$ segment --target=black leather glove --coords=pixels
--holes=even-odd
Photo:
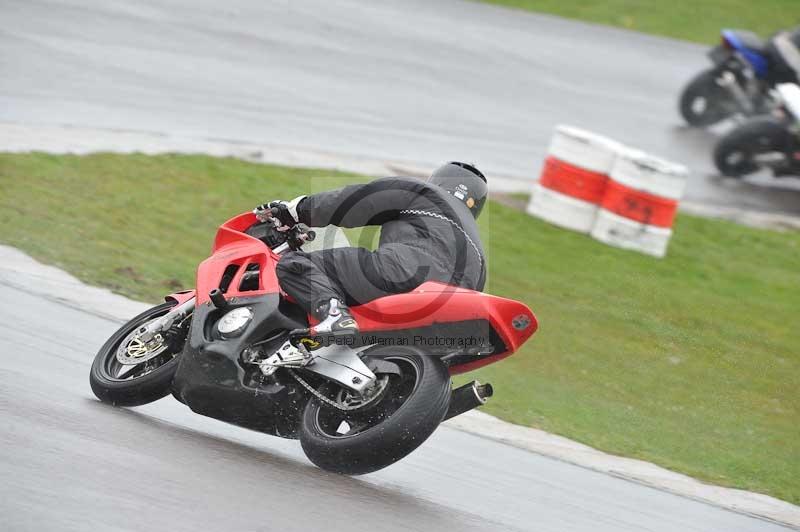
[[[263,204],[257,206],[253,211],[259,221],[264,222],[277,220],[276,224],[280,227],[292,227],[298,223],[296,207],[304,197],[301,197],[289,202],[278,200]]]

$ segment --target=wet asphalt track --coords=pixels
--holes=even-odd
[[[713,532],[782,531],[783,527],[443,427],[408,459],[377,473],[357,478],[342,477],[318,470],[305,459],[297,442],[270,437],[197,416],[171,397],[138,409],[119,409],[101,404],[93,397],[87,379],[93,354],[119,324],[0,283],[0,424],[0,531],[136,531],[149,530],[348,531],[587,531]],[[502,401],[506,391],[499,390],[495,400]]]
[[[253,142],[432,165],[446,159],[468,159],[493,172],[528,178],[537,174],[553,125],[564,122],[584,127],[689,165],[693,174],[686,198],[692,201],[758,210],[800,214],[800,180],[767,180],[770,187],[714,178],[709,154],[717,134],[684,128],[676,110],[677,94],[688,79],[707,64],[702,46],[457,0],[385,0],[378,2],[346,0],[273,1],[151,0],[133,2],[100,0],[0,0],[0,122],[96,127]]]
[[[33,124],[68,124],[255,141],[434,164],[442,159],[468,157],[496,171],[523,176],[535,172],[554,123],[567,122],[597,130],[685,162],[696,170],[689,197],[711,202],[798,211],[797,195],[705,180],[712,134],[682,130],[674,111],[675,93],[686,78],[703,65],[702,47],[449,0],[394,2],[216,2],[204,1],[140,2],[0,0],[0,121]],[[0,530],[350,530],[721,531],[786,530],[779,526],[444,428],[408,459],[382,472],[355,479],[323,473],[305,461],[297,443],[268,437],[196,416],[171,398],[139,409],[116,409],[99,404],[89,391],[88,370],[93,354],[118,324],[0,285],[0,509]]]

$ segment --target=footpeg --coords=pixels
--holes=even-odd
[[[313,328],[297,329],[290,331],[289,336],[292,342],[296,344],[301,344],[309,350],[314,350],[320,347],[326,347],[332,345],[339,345],[353,347],[359,345],[359,336],[356,330],[337,330],[329,332],[320,332]]]
[[[296,345],[289,339],[276,352],[266,359],[258,363],[261,371],[265,376],[272,375],[279,367],[301,368],[313,363],[313,357],[301,342]]]

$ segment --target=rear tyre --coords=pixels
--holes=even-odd
[[[714,162],[721,174],[731,177],[741,177],[756,172],[760,167],[759,163],[755,160],[756,156],[770,153],[783,154],[788,162],[788,156],[791,152],[791,135],[783,124],[770,117],[754,117],[730,132],[721,139],[715,148],[713,156]]]
[[[440,360],[409,347],[389,347],[370,351],[371,356],[382,358],[397,365],[401,371],[400,375],[375,373],[380,378],[388,377],[388,387],[373,404],[353,412],[343,412],[314,398],[306,405],[301,424],[300,439],[304,452],[313,463],[322,469],[342,474],[357,475],[373,472],[388,466],[409,454],[425,441],[435,430],[448,410],[451,391],[449,373]],[[327,383],[319,390],[331,399],[341,398],[342,388]]]
[[[716,82],[719,72],[714,69],[708,69],[697,74],[687,85],[682,92],[679,102],[680,113],[689,125],[697,127],[703,127],[712,125],[736,113],[738,107],[728,92]]]
[[[94,360],[90,373],[90,383],[93,393],[103,402],[121,406],[137,406],[152,402],[169,394],[185,338],[172,338],[167,348],[157,356],[137,365],[123,365],[117,359],[117,351],[122,342],[135,330],[150,321],[165,314],[174,306],[176,302],[168,302],[152,308],[135,317],[124,325],[101,347]]]

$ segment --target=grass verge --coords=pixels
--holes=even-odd
[[[760,491],[800,504],[800,329],[796,326],[800,302],[800,234],[765,231],[680,215],[667,259],[659,260],[604,246],[581,235],[560,230],[492,201],[481,220],[490,268],[489,292],[526,301],[540,317],[541,331],[516,355],[475,375],[494,384],[498,394],[485,410],[507,420],[561,434],[610,452],[648,460],[711,482]],[[62,267],[83,280],[138,299],[156,301],[167,291],[192,285],[196,264],[208,254],[215,229],[226,218],[267,199],[295,197],[312,183],[316,189],[364,177],[327,172],[251,164],[235,160],[196,156],[95,155],[83,157],[36,154],[0,154],[0,242],[18,247],[42,261]]]
[[[749,29],[765,37],[778,30],[800,24],[800,6],[796,0],[763,0],[756,2],[749,0],[675,0],[668,2],[649,0],[607,0],[599,2],[550,0],[481,0],[488,3],[526,10],[546,13],[587,22],[603,24],[649,33],[708,44],[718,42],[721,28]]]

